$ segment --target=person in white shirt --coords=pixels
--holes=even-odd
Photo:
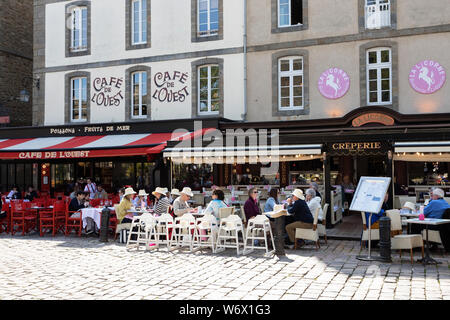
[[[92,179],[88,178],[87,181],[87,185],[85,187],[84,192],[88,192],[90,194],[90,198],[93,199],[95,198],[97,192],[97,188],[95,183],[90,180]]]
[[[183,215],[186,213],[190,213],[198,211],[194,208],[190,208],[188,201],[193,195],[191,188],[187,187],[186,187],[182,189],[182,190],[179,197],[174,200],[173,205],[174,214],[178,217]]]
[[[314,215],[317,208],[319,208],[318,223],[322,223],[323,217],[323,211],[321,205],[321,198],[317,196],[316,195],[316,191],[312,188],[305,190],[305,195],[306,195],[305,199],[308,206],[312,215]]]

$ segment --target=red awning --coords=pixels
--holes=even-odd
[[[90,136],[54,137],[33,138],[25,139],[8,139],[0,140],[0,159],[28,159],[33,160],[46,159],[94,158],[101,157],[116,157],[143,156],[160,153],[166,146],[168,141],[179,141],[188,139],[192,139],[204,133],[207,129],[202,129],[195,132],[138,134],[112,135]]]

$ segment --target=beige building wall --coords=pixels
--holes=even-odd
[[[430,0],[426,1],[420,0],[397,0],[399,7],[397,14],[398,24],[398,29],[421,27],[442,25],[450,23],[450,0]]]
[[[309,93],[310,109],[309,114],[294,116],[273,116],[272,94],[273,96],[272,77],[277,76],[272,74],[272,54],[285,50],[274,50],[248,53],[248,121],[264,121],[299,120],[341,117],[354,109],[367,105],[361,105],[360,78],[360,46],[372,42],[368,41],[359,41],[328,45],[304,47],[309,53]],[[450,70],[450,40],[450,32],[437,34],[385,39],[398,43],[398,68],[394,63],[393,70],[398,69],[398,94],[399,106],[393,108],[401,113],[433,113],[450,112],[450,84],[448,79],[440,90],[432,94],[420,94],[413,90],[409,83],[409,73],[416,64],[424,60],[433,60],[439,62],[446,70],[448,78]],[[342,98],[335,100],[327,99],[320,94],[317,84],[322,73],[332,67],[340,68],[347,72],[350,78],[350,87],[347,93]]]

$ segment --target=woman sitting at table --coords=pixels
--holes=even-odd
[[[204,212],[205,214],[209,213],[216,217],[218,220],[219,216],[219,209],[228,207],[226,203],[224,201],[225,197],[223,191],[218,189],[215,189],[212,193],[212,200],[208,205]]]
[[[196,212],[196,209],[190,208],[188,201],[193,195],[191,188],[187,187],[184,187],[180,193],[180,196],[175,199],[173,203],[173,211],[175,215],[175,216],[179,217],[185,214],[185,213]]]
[[[129,187],[131,188],[126,188],[122,200],[119,205],[116,213],[119,223],[131,223],[133,218],[133,214],[128,212],[132,207],[132,198],[136,193],[133,189],[133,188]]]
[[[161,215],[168,212],[168,208],[170,207],[170,202],[166,195],[168,191],[167,188],[165,188],[157,187],[155,191],[151,193],[157,198],[157,201],[154,208],[154,214],[157,215]]]
[[[279,192],[277,188],[272,188],[269,193],[269,197],[266,202],[265,204],[264,211],[266,212],[270,212],[274,210],[274,206],[279,204],[279,199],[278,201],[279,193]]]
[[[244,209],[247,221],[256,216],[261,214],[260,211],[257,198],[258,198],[258,192],[256,188],[251,188],[248,192],[249,197],[247,201],[246,201],[244,205]]]
[[[147,198],[148,194],[144,191],[146,190],[139,190],[138,196],[132,201],[135,208],[146,208],[147,206]]]

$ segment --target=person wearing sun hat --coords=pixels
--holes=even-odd
[[[289,238],[289,243],[288,247],[291,249],[293,246],[295,239],[295,228],[312,229],[313,227],[313,217],[305,200],[305,198],[302,190],[298,189],[295,189],[292,194],[292,198],[287,199],[288,205],[287,210],[291,217],[286,217],[286,226],[285,228]],[[302,245],[305,243],[302,239]]]
[[[160,215],[168,212],[168,209],[171,205],[169,200],[167,196],[165,195],[169,192],[167,188],[157,187],[152,193],[157,199],[157,201],[155,205],[154,212],[155,215]]]
[[[146,207],[147,205],[147,198],[148,194],[142,189],[143,190],[139,190],[139,192],[137,196],[133,201],[133,205],[136,207],[142,207],[142,206]]]
[[[407,201],[408,202],[405,202],[400,211],[400,213],[411,213],[415,211],[415,204],[411,202]]]
[[[118,207],[118,211],[116,213],[119,223],[131,223],[133,216],[133,215],[128,213],[128,212],[132,207],[133,206],[132,201],[132,196],[136,194],[136,192],[132,189],[134,188],[128,187],[130,188],[126,188],[121,202],[120,203]]]
[[[173,203],[178,196],[180,196],[180,192],[179,189],[175,188],[170,192],[170,196],[169,198],[172,205],[173,205]]]
[[[181,192],[179,192],[180,196],[174,200],[173,204],[173,208],[175,216],[181,216],[189,212],[194,212],[197,210],[195,209],[190,208],[188,201],[193,195],[191,188],[187,187],[184,187]]]

